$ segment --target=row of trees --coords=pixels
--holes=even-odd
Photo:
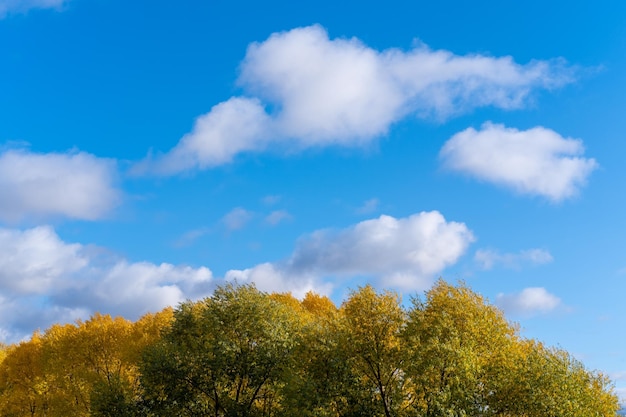
[[[464,285],[454,286],[440,280],[424,297],[414,299],[411,308],[404,309],[397,294],[390,292],[377,293],[370,285],[353,292],[338,309],[328,298],[310,292],[302,301],[287,294],[266,294],[249,285],[220,287],[209,298],[143,317],[135,323],[102,315],[71,325],[57,325],[21,344],[0,347],[0,415],[5,416],[312,416],[327,417],[372,416],[438,416],[565,416],[572,417],[615,416],[618,406],[610,381],[602,374],[590,371],[564,351],[519,336],[518,330],[504,319],[502,313]]]

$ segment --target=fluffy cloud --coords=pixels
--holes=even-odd
[[[99,158],[86,153],[56,153],[40,154],[22,150],[8,150],[0,155],[0,220],[15,222],[25,218],[36,218],[60,216],[76,219],[91,220],[99,219],[110,213],[120,200],[120,192],[115,186],[117,178],[116,164],[113,160]]]
[[[272,137],[273,125],[260,100],[236,97],[212,107],[210,112],[197,118],[192,131],[183,137],[176,147],[166,154],[158,156],[154,159],[150,157],[136,165],[132,171],[137,175],[148,171],[160,175],[168,175],[188,170],[192,168],[202,169],[230,162],[236,154],[247,151],[258,151],[264,149]]]
[[[507,313],[522,315],[532,315],[549,312],[561,305],[561,301],[558,297],[548,292],[544,287],[531,287],[525,289],[519,293],[515,294],[498,294],[495,303]]]
[[[3,293],[7,291],[16,295],[35,294],[44,294],[55,286],[59,290],[58,278],[66,274],[72,274],[86,267],[89,262],[80,255],[81,245],[64,243],[54,232],[50,227],[43,226],[24,231],[5,229],[0,229],[0,287]]]
[[[94,311],[124,315],[130,318],[136,318],[149,311],[159,310],[169,305],[174,305],[188,298],[195,298],[210,294],[213,284],[211,271],[205,267],[194,268],[163,263],[159,265],[146,262],[131,263],[123,259],[103,259],[98,250],[75,243],[65,243],[50,226],[42,226],[23,231],[0,228],[0,333],[22,336],[31,332],[34,328],[85,317]]]
[[[35,328],[44,328],[56,322],[65,322],[86,317],[95,311],[123,315],[133,320],[145,313],[184,301],[209,295],[218,282],[209,269],[163,263],[133,262],[113,257],[102,248],[64,242],[50,226],[41,226],[26,230],[0,229],[0,337],[16,340],[30,333]],[[378,280],[383,286],[404,289],[425,289],[444,268],[455,263],[473,240],[472,232],[462,223],[448,222],[438,211],[420,213],[404,218],[381,216],[341,230],[321,230],[301,238],[291,256],[282,262],[261,264],[245,270],[230,270],[225,275],[226,281],[253,282],[261,289],[268,291],[291,291],[299,297],[311,290],[330,295],[337,282],[358,277],[368,277]]]
[[[586,182],[589,174],[599,166],[594,159],[583,158],[584,149],[582,140],[566,138],[549,129],[538,127],[523,131],[497,124],[485,123],[479,131],[469,128],[453,136],[441,149],[440,156],[445,167],[451,170],[463,173],[476,178],[510,188],[520,193],[543,196],[554,202],[558,202],[575,195]]]
[[[327,32],[320,26],[311,26],[273,34],[264,42],[251,44],[242,63],[239,82],[247,96],[232,98],[213,107],[209,113],[199,117],[192,132],[187,135],[168,153],[147,159],[136,167],[136,173],[148,172],[165,175],[193,169],[201,169],[230,162],[238,153],[264,150],[268,145],[295,150],[315,146],[357,146],[365,144],[386,133],[392,124],[411,114],[429,118],[442,119],[483,106],[494,106],[506,109],[519,108],[527,102],[531,92],[536,89],[551,89],[572,81],[572,70],[558,61],[534,61],[525,65],[516,64],[511,57],[492,57],[480,55],[457,56],[445,50],[434,51],[421,44],[408,51],[393,49],[378,51],[366,46],[357,39],[329,39]]]
[[[250,280],[261,284],[264,289],[301,293],[314,287],[328,290],[330,285],[324,278],[347,279],[357,276],[375,277],[386,287],[392,286],[401,289],[425,289],[436,275],[457,261],[474,239],[472,234],[465,224],[447,221],[439,212],[424,212],[400,219],[384,215],[378,218],[364,221],[343,230],[320,230],[300,239],[292,255],[285,261],[273,264],[263,264],[244,271],[235,270],[227,272],[226,279]]]
[[[535,249],[523,250],[517,253],[501,253],[497,251],[488,249],[482,249],[476,251],[474,259],[481,267],[482,269],[489,270],[498,265],[508,268],[517,269],[523,264],[529,263],[534,265],[538,265],[552,262],[553,258],[551,254],[547,251],[542,249]]]
[[[312,291],[322,294],[330,295],[332,289],[332,285],[328,283],[324,283],[314,274],[303,273],[297,274],[282,265],[268,263],[264,263],[251,268],[243,270],[229,270],[224,278],[228,281],[235,281],[240,283],[249,282],[253,282],[261,291],[276,292],[291,292],[295,297],[302,298],[307,292]]]
[[[23,13],[31,9],[39,9],[58,8],[69,2],[67,0],[0,0],[0,19],[11,13]]]

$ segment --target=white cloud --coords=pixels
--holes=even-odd
[[[392,124],[411,114],[440,120],[478,107],[491,106],[507,109],[519,108],[526,104],[532,91],[543,88],[551,89],[572,81],[572,70],[559,61],[534,61],[524,65],[516,64],[511,57],[492,57],[480,55],[459,56],[447,51],[434,51],[422,44],[408,51],[393,49],[378,51],[363,44],[357,39],[330,39],[323,28],[316,25],[273,34],[266,41],[250,45],[241,66],[239,82],[247,96],[232,98],[215,106],[209,113],[199,117],[192,132],[186,136],[168,153],[147,159],[136,167],[136,172],[166,175],[228,163],[240,152],[261,151],[271,145],[282,149],[297,150],[314,146],[361,146],[386,133]]]
[[[241,207],[237,207],[233,209],[222,218],[222,222],[226,228],[230,231],[238,230],[243,228],[253,217],[253,213]]]
[[[119,203],[122,194],[115,186],[117,179],[116,163],[112,160],[99,158],[86,153],[56,153],[40,154],[22,150],[8,150],[0,155],[0,220],[15,222],[23,219],[61,216],[75,219],[92,220],[103,218]]]
[[[81,304],[102,311],[113,311],[127,317],[136,317],[144,312],[157,310],[167,306],[174,306],[188,298],[196,298],[202,295],[209,295],[212,278],[212,274],[210,270],[204,267],[194,268],[163,263],[157,265],[147,262],[130,263],[125,260],[121,260],[112,265],[96,270],[96,279],[87,288],[76,285],[76,292],[81,293]],[[91,302],[85,303],[91,297]],[[58,298],[65,299],[64,295]]]
[[[251,268],[243,270],[231,270],[226,273],[225,279],[228,281],[236,281],[240,283],[253,282],[261,291],[276,292],[291,292],[295,297],[302,298],[307,292],[312,291],[322,294],[329,295],[332,291],[332,285],[329,283],[323,283],[316,275],[307,273],[298,274],[293,271],[283,268],[283,266],[270,263],[264,263]]]
[[[507,313],[523,315],[532,315],[549,312],[555,309],[561,305],[561,301],[558,297],[548,292],[544,287],[531,287],[525,289],[519,293],[515,294],[505,294],[501,293],[497,295],[496,304]]]
[[[284,221],[286,221],[292,219],[291,215],[288,211],[284,210],[275,210],[265,217],[265,222],[273,226],[275,226]]]
[[[557,202],[576,195],[594,169],[598,167],[597,162],[593,159],[583,157],[584,149],[582,141],[577,139],[565,138],[550,129],[538,127],[523,131],[488,122],[483,125],[480,131],[469,128],[453,136],[443,147],[440,154],[443,164],[446,168],[466,174],[476,178],[510,188],[520,193],[543,196],[552,201]]]
[[[0,19],[11,13],[23,13],[33,9],[40,9],[59,8],[68,3],[68,0],[0,0]]]
[[[213,107],[210,112],[197,118],[192,132],[184,136],[176,146],[168,154],[157,156],[154,160],[150,157],[136,165],[132,171],[137,175],[148,171],[160,175],[169,175],[192,169],[203,169],[231,162],[235,155],[242,152],[263,150],[272,136],[273,128],[270,117],[266,114],[262,103],[256,99],[234,97]]]
[[[552,255],[547,251],[543,249],[533,249],[523,250],[517,253],[501,253],[497,251],[489,249],[481,249],[476,251],[474,259],[484,270],[489,270],[497,265],[501,265],[506,268],[518,269],[523,264],[528,263],[534,265],[538,265],[548,263],[553,261]]]
[[[472,233],[463,223],[449,222],[438,212],[424,212],[400,219],[384,215],[338,231],[322,230],[301,238],[291,256],[282,263],[265,264],[243,271],[229,271],[227,278],[237,277],[241,279],[258,280],[268,289],[289,290],[300,292],[312,286],[328,288],[326,278],[347,279],[357,276],[373,277],[387,287],[391,286],[402,289],[425,289],[442,270],[455,263],[474,239]]]
[[[54,287],[59,288],[58,278],[66,274],[72,274],[86,267],[89,262],[80,255],[81,245],[64,243],[56,234],[51,227],[43,226],[24,231],[5,229],[0,229],[0,289],[16,294],[43,294]]]
[[[0,333],[14,341],[31,333],[33,329],[87,317],[95,311],[128,317],[134,319],[149,311],[155,311],[180,302],[209,295],[218,282],[208,268],[145,262],[132,262],[112,256],[102,248],[64,242],[49,225],[25,230],[0,229]],[[341,230],[321,230],[300,239],[293,253],[283,262],[261,264],[245,270],[231,270],[226,273],[225,279],[256,283],[260,289],[268,291],[293,291],[296,296],[303,296],[309,289],[329,295],[337,282],[358,277],[371,277],[383,285],[404,289],[425,289],[444,268],[455,263],[473,240],[472,232],[462,223],[448,222],[439,212],[421,212],[399,220],[390,216],[381,216]]]
[[[26,335],[38,326],[42,328],[56,322],[65,322],[86,317],[95,311],[123,315],[134,320],[148,311],[156,311],[189,299],[209,295],[214,284],[211,271],[205,267],[193,268],[188,266],[142,262],[131,263],[123,259],[104,259],[92,248],[75,243],[65,243],[50,226],[42,226],[24,231],[0,228],[0,331],[16,337]]]

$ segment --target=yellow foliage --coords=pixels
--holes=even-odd
[[[308,291],[305,296],[301,303],[303,308],[316,316],[330,316],[337,313],[338,310],[334,303],[327,297]]]
[[[566,352],[521,337],[516,326],[508,323],[501,312],[463,284],[454,286],[440,279],[422,298],[415,298],[409,311],[403,308],[398,293],[378,292],[370,285],[354,291],[338,309],[329,298],[309,291],[301,302],[289,294],[266,294],[251,286],[219,288],[212,297],[143,316],[135,322],[96,313],[86,321],[54,325],[43,333],[35,332],[30,340],[8,346],[0,344],[0,417],[37,416],[134,416],[139,399],[161,407],[155,415],[199,415],[210,409],[214,415],[249,413],[270,416],[284,415],[317,416],[451,416],[478,415],[540,417],[551,415],[574,417],[614,417],[619,404],[610,380],[601,373],[591,372]]]

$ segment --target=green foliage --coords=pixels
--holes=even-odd
[[[11,346],[0,345],[0,415],[10,417],[32,416],[163,417],[194,416],[231,417],[457,417],[468,416],[533,417],[556,416],[577,417],[615,417],[618,406],[610,380],[600,373],[591,372],[562,349],[548,348],[535,341],[523,339],[499,310],[464,285],[454,286],[440,280],[421,298],[415,298],[410,309],[403,309],[398,295],[392,292],[377,293],[370,285],[353,292],[339,309],[328,298],[309,292],[301,302],[289,294],[267,294],[250,285],[219,287],[211,297],[145,316],[133,324],[125,319],[96,314],[87,321],[68,325],[55,325],[42,334],[36,332],[30,340]]]
[[[410,358],[405,374],[412,379],[415,401],[414,406],[419,415],[434,416],[489,415],[493,412],[489,400],[496,388],[492,385],[500,371],[506,370],[518,337],[515,328],[508,324],[500,311],[486,303],[484,299],[463,285],[456,287],[440,281],[426,294],[425,300],[414,299],[405,333],[406,351]]]
[[[361,376],[365,389],[372,394],[372,400],[385,417],[397,416],[405,404],[404,385],[405,380],[403,372],[405,353],[402,343],[401,335],[406,321],[405,313],[400,304],[400,299],[397,294],[389,292],[379,294],[370,286],[366,286],[352,293],[341,309],[344,317],[346,336],[346,347],[349,357],[353,358],[353,373]]]
[[[273,415],[280,406],[280,392],[282,376],[290,368],[298,331],[297,322],[287,306],[252,286],[229,286],[217,288],[212,297],[197,303],[185,303],[176,310],[171,331],[165,335],[162,343],[147,351],[142,367],[142,381],[146,395],[154,409],[168,414],[202,416],[240,416]]]
[[[99,381],[95,383],[92,389],[90,398],[91,416],[96,417],[133,417],[139,415],[139,405],[135,402],[133,398],[129,398],[129,394],[132,390],[127,381],[125,381],[118,376],[113,376],[107,381]]]

